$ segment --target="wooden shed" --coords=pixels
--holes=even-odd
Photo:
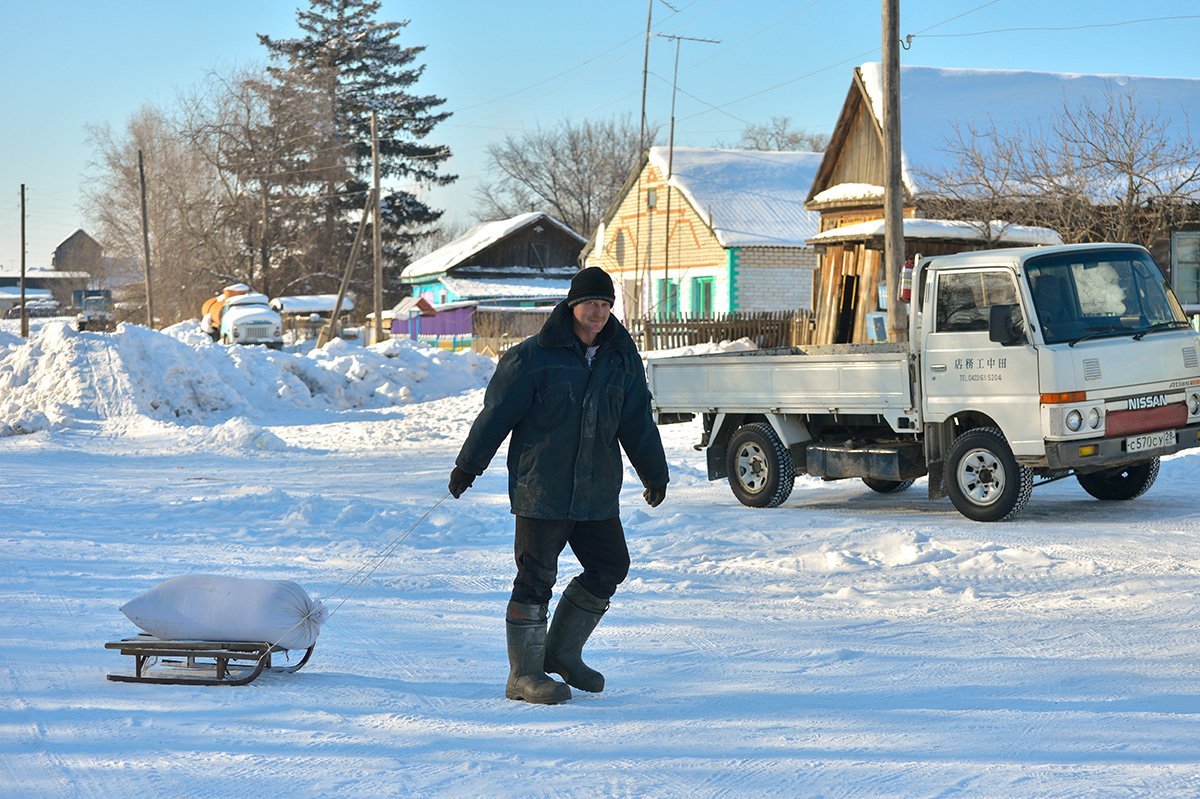
[[[882,121],[882,75],[877,62],[854,68],[851,85],[805,204],[807,209],[820,213],[819,233],[808,240],[820,254],[813,299],[816,343],[859,343],[871,340],[870,315],[886,309],[886,294],[880,288],[887,280],[881,269],[883,258],[884,149]],[[914,177],[914,161],[931,158],[950,129],[942,122],[946,114],[970,116],[969,95],[949,100],[951,107],[938,108],[937,124],[927,115],[927,103],[938,99],[935,94],[910,91],[917,68],[904,67],[901,72],[902,166],[905,259],[990,247],[1056,244],[1062,241],[1055,231],[994,221],[924,219],[921,189]],[[916,81],[921,88],[928,83]]]

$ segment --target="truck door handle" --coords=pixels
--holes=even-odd
[[[933,372],[944,372],[947,370],[947,366],[944,364],[931,364],[929,369]]]

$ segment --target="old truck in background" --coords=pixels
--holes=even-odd
[[[1160,457],[1200,444],[1200,339],[1148,251],[1135,245],[1097,244],[984,251],[917,259],[913,271],[914,295],[907,309],[908,341],[890,344],[838,345],[649,359],[647,373],[658,423],[682,422],[701,414],[709,480],[727,478],[739,501],[753,507],[776,507],[789,498],[797,472],[829,479],[858,478],[877,493],[900,492],[927,474],[930,499],[947,496],[962,515],[977,521],[1000,521],[1016,515],[1029,501],[1035,477],[1045,482],[1073,475],[1087,493],[1101,500],[1129,500],[1146,492],[1158,475]]]
[[[84,289],[73,291],[73,304],[78,310],[76,317],[76,326],[79,331],[113,331],[116,326],[116,318],[114,312],[113,299],[111,290],[103,289]]]
[[[222,292],[205,301],[202,307],[201,329],[215,341],[225,344],[262,344],[277,349],[283,346],[283,327],[281,315],[269,305],[269,299],[265,294],[253,292],[247,284],[233,284],[224,288]]]

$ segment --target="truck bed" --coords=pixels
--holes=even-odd
[[[749,351],[648,359],[647,372],[655,414],[720,412],[727,413],[859,413],[891,415],[912,408],[907,348],[893,344],[845,344]]]

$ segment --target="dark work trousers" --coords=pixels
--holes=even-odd
[[[598,598],[610,599],[629,572],[630,559],[620,517],[596,521],[547,520],[516,516],[514,553],[517,567],[511,598],[514,603],[544,605],[550,601],[557,576],[559,556],[568,544],[584,570],[577,578],[583,587]]]

